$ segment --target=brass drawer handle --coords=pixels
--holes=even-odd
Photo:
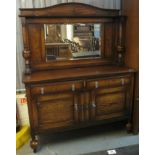
[[[76,85],[72,84],[72,91],[75,91],[75,86]]]
[[[121,80],[121,84],[124,85],[125,83],[125,81],[123,77]]]
[[[78,106],[75,102],[74,107],[75,111],[78,111]]]
[[[98,88],[99,86],[99,85],[98,81],[95,81],[95,88]]]
[[[95,102],[92,102],[92,108],[96,108],[96,106]]]
[[[95,119],[96,115],[96,104],[94,99],[91,104],[90,115],[90,119],[93,120]]]
[[[75,122],[78,122],[79,118],[79,117],[78,110],[79,112],[78,108],[78,104],[76,103],[74,103],[74,116]]]
[[[44,88],[41,88],[40,91],[41,91],[41,95],[45,94],[44,93]]]

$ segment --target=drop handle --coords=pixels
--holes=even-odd
[[[96,105],[94,100],[91,104],[91,106],[90,117],[93,121],[95,119],[96,111]]]
[[[75,86],[76,85],[72,84],[72,89],[73,93],[75,90]]]
[[[78,106],[76,102],[74,105],[75,112],[76,111],[78,111]]]
[[[92,108],[96,108],[96,106],[95,102],[92,102]]]
[[[75,122],[78,122],[79,118],[77,117],[79,117],[78,110],[79,112],[78,108],[78,104],[76,103],[74,103],[74,116]]]
[[[95,81],[95,88],[98,88],[99,86],[99,85],[98,81]]]
[[[44,89],[43,86],[40,90],[41,95],[45,94],[44,93]]]

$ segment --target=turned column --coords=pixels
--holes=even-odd
[[[124,16],[120,16],[118,20],[118,28],[117,43],[116,52],[117,50],[116,58],[117,56],[116,60],[118,65],[120,66],[124,65],[124,60],[125,46],[125,29],[126,17]]]
[[[30,74],[31,73],[30,62],[31,54],[30,50],[29,45],[28,33],[27,26],[26,22],[24,18],[22,18],[22,28],[23,40],[24,48],[23,52],[23,56],[25,60],[25,74]]]

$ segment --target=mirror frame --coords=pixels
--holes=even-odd
[[[101,39],[101,24],[99,23],[91,23],[87,24],[83,23],[79,23],[75,24],[44,24],[44,41],[46,54],[46,62],[56,61],[69,60],[85,59],[96,58],[100,58],[102,57],[101,52],[101,46],[102,48]],[[72,28],[68,31],[67,29],[68,27]],[[97,29],[94,27],[97,26]]]
[[[40,70],[57,69],[67,68],[80,67],[95,65],[122,64],[124,56],[123,54],[125,50],[124,45],[124,41],[125,19],[127,19],[123,16],[119,16],[119,10],[111,9],[103,9],[95,7],[90,5],[79,3],[63,3],[53,6],[44,8],[26,9],[20,9],[20,15],[19,15],[22,19],[22,25],[24,46],[23,57],[24,55],[26,69],[25,70],[25,74],[29,74],[34,71]],[[96,58],[72,60],[68,60],[54,61],[46,62],[45,59],[44,34],[44,24],[73,24],[76,23],[95,23],[104,24],[104,29],[101,30],[101,42],[104,46],[101,47],[101,52],[102,58]],[[103,57],[104,54],[104,59]]]

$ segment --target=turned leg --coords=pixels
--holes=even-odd
[[[132,126],[131,122],[128,122],[126,125],[126,129],[129,134],[132,130]]]
[[[35,153],[37,152],[38,144],[39,146],[39,141],[37,137],[35,135],[35,138],[34,136],[30,142],[30,145],[33,150],[34,154]]]

